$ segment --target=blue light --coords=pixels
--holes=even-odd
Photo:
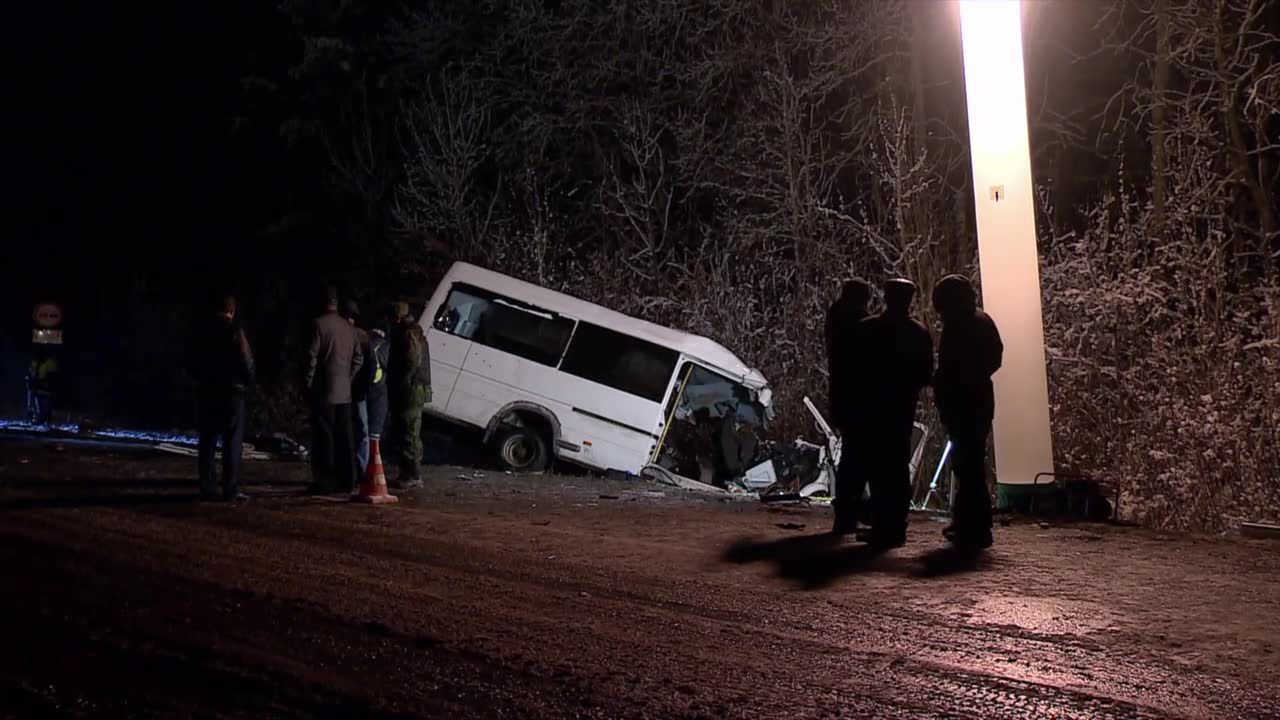
[[[179,444],[184,445],[196,445],[198,441],[197,436],[175,433],[140,431],[110,428],[94,429],[82,431],[80,424],[33,424],[23,420],[10,420],[0,419],[0,430],[42,434],[55,433],[77,435],[82,435],[89,438],[134,440],[142,442]]]
[[[10,430],[24,432],[35,432],[39,433],[58,432],[73,434],[79,434],[81,429],[78,424],[33,424],[23,420],[10,420],[0,419],[0,430]]]

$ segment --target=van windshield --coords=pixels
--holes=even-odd
[[[691,419],[695,417],[703,417],[720,419],[732,414],[737,422],[759,426],[765,423],[765,411],[763,405],[757,401],[752,392],[743,385],[715,372],[701,366],[693,365],[684,384],[684,392],[675,414],[677,419]],[[706,411],[704,416],[699,411]]]
[[[662,441],[654,454],[653,461],[670,471],[705,483],[721,485],[742,474],[760,452],[762,432],[766,421],[766,408],[750,389],[726,376],[692,362],[686,362],[681,366],[676,389],[667,408],[668,421]]]

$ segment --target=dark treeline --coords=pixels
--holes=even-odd
[[[145,183],[169,209],[153,215],[140,200],[124,222],[141,239],[96,252],[115,274],[77,273],[78,283],[26,280],[27,296],[57,286],[67,297],[98,298],[93,337],[126,338],[99,365],[134,372],[99,402],[117,415],[139,414],[136,397],[153,397],[144,422],[182,424],[186,410],[180,373],[150,367],[183,333],[195,279],[214,275],[238,284],[265,373],[253,412],[261,426],[297,421],[296,358],[308,297],[322,281],[335,282],[372,309],[397,296],[423,301],[448,261],[465,258],[651,320],[714,337],[763,370],[775,386],[782,436],[808,430],[801,399],[827,391],[819,325],[841,279],[904,275],[926,288],[949,271],[976,273],[958,20],[953,4],[903,0],[756,2],[733,0],[443,0],[411,4],[345,0],[287,0],[218,10],[203,34],[158,42],[154,54],[188,58],[185,81],[139,60],[159,87],[123,125],[135,137],[161,113],[184,109],[196,128]],[[1207,529],[1280,512],[1280,407],[1276,192],[1280,161],[1280,45],[1272,3],[1247,0],[1025,3],[1028,88],[1055,432],[1059,465],[1123,485],[1122,513],[1151,525]],[[72,227],[48,223],[51,210],[22,228],[34,247],[63,241]],[[98,187],[54,180],[44,186],[70,212]],[[191,182],[194,157],[211,175]]]

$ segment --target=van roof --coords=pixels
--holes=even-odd
[[[469,283],[497,291],[509,292],[517,299],[539,307],[631,335],[680,352],[724,372],[754,389],[766,387],[768,382],[759,371],[748,366],[725,347],[708,338],[673,329],[623,314],[569,295],[463,262],[454,262],[443,281],[444,285],[456,282]]]

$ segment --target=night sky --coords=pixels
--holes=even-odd
[[[112,346],[129,342],[127,325],[114,317],[131,293],[143,293],[151,301],[186,302],[205,279],[245,260],[235,257],[272,200],[260,192],[277,178],[277,160],[233,132],[240,107],[240,81],[256,37],[283,29],[268,3],[186,3],[83,4],[76,8],[35,4],[22,24],[10,24],[11,144],[6,156],[14,183],[7,194],[3,273],[3,390],[0,396],[6,406],[20,399],[20,375],[30,323],[31,302],[48,297],[63,303],[70,336],[85,328],[114,335]],[[255,155],[254,173],[245,172]]]

